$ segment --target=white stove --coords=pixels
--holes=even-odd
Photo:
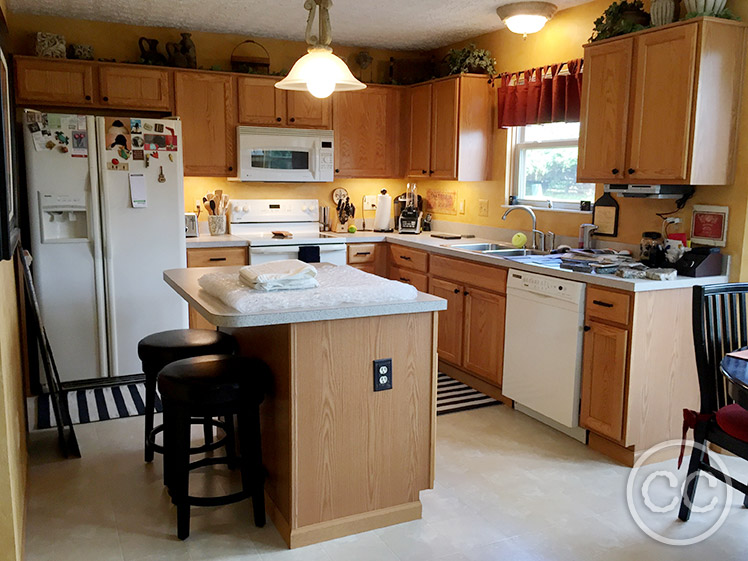
[[[341,265],[346,263],[346,243],[333,235],[319,232],[319,206],[317,200],[294,199],[256,199],[252,200],[233,200],[231,212],[231,234],[247,240],[249,244],[250,265],[277,260],[299,258],[299,252],[301,247],[310,248],[301,251],[305,257],[316,254],[314,247],[319,247],[319,261]],[[293,238],[279,238],[273,236],[272,231],[286,231],[292,234]]]

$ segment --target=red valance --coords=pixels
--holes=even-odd
[[[505,73],[498,76],[498,122],[499,128],[556,122],[579,122],[583,58],[571,61],[514,73]]]

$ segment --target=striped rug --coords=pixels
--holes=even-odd
[[[145,410],[145,383],[133,383],[92,389],[69,390],[66,396],[72,424],[80,424],[133,416],[143,415]],[[44,394],[30,400],[29,405],[29,418],[36,420],[32,424],[34,428],[39,430],[55,427],[57,423],[51,404],[50,394]],[[157,394],[156,399],[156,410],[160,412],[163,406]],[[34,416],[32,409],[37,412]]]
[[[440,372],[438,376],[436,415],[441,415],[501,404],[502,403]]]

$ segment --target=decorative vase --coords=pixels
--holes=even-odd
[[[650,21],[650,14],[639,8],[629,8],[622,12],[621,17],[626,21],[631,23],[640,25],[645,26],[649,25]]]
[[[64,36],[56,34],[44,32],[36,32],[36,55],[41,57],[58,58],[66,58],[66,41]]]
[[[724,10],[726,5],[726,0],[684,0],[684,4],[686,13],[695,13],[713,16],[718,14]]]
[[[186,58],[189,68],[197,68],[196,47],[194,43],[191,39],[191,33],[181,33],[182,38],[180,42],[181,52]]]
[[[180,45],[178,43],[170,42],[166,44],[166,49],[168,56],[168,62],[169,66],[181,68],[190,68],[189,63],[187,58],[181,51]]]
[[[94,53],[93,46],[89,45],[73,44],[69,44],[67,50],[68,58],[72,59],[83,60],[94,60]]]
[[[650,10],[651,20],[651,24],[654,26],[659,26],[668,24],[674,22],[676,11],[676,0],[653,0]]]
[[[165,56],[157,50],[159,41],[156,39],[151,39],[144,37],[140,37],[138,44],[141,52],[141,57],[144,64],[163,66],[167,65],[167,60]]]

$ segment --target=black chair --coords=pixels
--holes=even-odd
[[[745,437],[748,432],[748,411],[733,403],[727,392],[726,381],[720,370],[720,364],[726,353],[748,346],[748,315],[746,301],[748,293],[748,283],[734,283],[693,287],[693,332],[700,393],[700,413],[684,410],[684,436],[688,427],[694,429],[694,442],[701,447],[693,449],[689,463],[687,482],[678,517],[685,522],[689,519],[698,481],[698,472],[702,469],[745,495],[744,506],[748,507],[748,486],[725,475],[708,462],[706,451],[707,443],[712,443],[748,461],[748,441]]]
[[[236,502],[252,497],[255,526],[262,527],[265,523],[264,481],[265,473],[262,460],[259,407],[271,385],[272,376],[267,365],[259,360],[229,355],[210,355],[174,361],[163,368],[158,377],[158,387],[162,398],[164,418],[164,460],[165,480],[174,504],[177,508],[177,537],[183,540],[189,536],[190,506],[218,506]],[[231,457],[206,457],[190,463],[191,418],[196,417],[211,417],[222,416],[230,419],[235,415],[237,420],[242,491],[218,497],[196,497],[189,494],[189,471],[208,465],[231,464]]]
[[[163,453],[163,448],[155,443],[156,434],[164,429],[162,424],[154,428],[154,416],[157,380],[160,370],[169,363],[182,359],[203,355],[218,354],[234,354],[239,347],[231,335],[215,330],[181,329],[156,333],[143,338],[138,345],[138,353],[146,379],[145,386],[145,462],[152,462],[155,452]],[[203,424],[206,446],[194,449],[196,453],[222,446],[224,442],[213,443],[213,426],[226,427],[222,424],[210,419],[199,419],[194,422]]]

